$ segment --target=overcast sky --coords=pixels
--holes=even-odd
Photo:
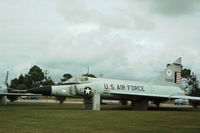
[[[10,79],[17,77],[21,74],[25,74],[33,65],[37,65],[44,70],[48,70],[50,75],[54,81],[59,81],[64,73],[70,73],[76,75],[86,73],[88,65],[90,67],[90,72],[96,74],[103,74],[105,78],[110,78],[134,80],[150,80],[162,71],[167,64],[175,61],[178,57],[182,57],[184,67],[192,69],[199,77],[200,75],[200,0],[0,0],[0,80],[4,79],[6,71],[10,71]]]

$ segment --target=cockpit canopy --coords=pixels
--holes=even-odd
[[[75,76],[77,77],[73,77],[66,81],[61,84],[63,84],[67,85],[74,84],[86,83],[90,82],[89,81],[88,77],[84,76]]]

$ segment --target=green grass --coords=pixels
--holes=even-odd
[[[153,108],[148,111],[131,111],[129,107],[127,106],[120,107],[120,106],[103,105],[101,111],[87,111],[82,109],[82,105],[68,104],[61,105],[59,104],[35,103],[10,103],[4,106],[0,106],[0,133],[80,133],[78,132],[85,133],[130,133],[168,133],[200,133],[200,110],[187,109],[181,110],[166,108],[161,109],[157,110]]]

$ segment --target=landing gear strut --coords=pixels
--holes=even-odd
[[[56,100],[58,100],[60,104],[63,104],[66,99],[66,97],[56,97]]]
[[[0,105],[6,105],[7,101],[5,100],[7,100],[6,96],[0,96]]]

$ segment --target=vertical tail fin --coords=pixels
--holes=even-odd
[[[8,78],[9,72],[7,71],[4,84],[7,88],[8,86]]]
[[[152,83],[155,84],[161,85],[176,86],[180,86],[181,82],[181,71],[182,67],[181,62],[181,58],[178,58],[174,63],[167,65],[167,68],[163,69],[165,70],[161,72],[160,75],[159,75],[154,79],[153,79]]]

